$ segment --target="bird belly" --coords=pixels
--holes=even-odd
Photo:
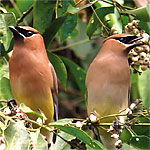
[[[128,106],[128,97],[127,93],[128,91],[126,89],[117,87],[116,85],[109,85],[109,87],[105,87],[104,85],[102,89],[102,84],[101,86],[100,84],[101,88],[97,88],[87,91],[93,91],[91,92],[92,93],[88,92],[88,113],[90,114],[92,112],[100,118],[101,117],[112,114],[116,114],[120,112],[122,110],[126,109]],[[104,122],[109,122],[114,120],[114,118],[108,119],[109,120],[105,119]],[[96,90],[98,89],[101,89],[101,91]]]
[[[40,110],[45,115],[48,120],[48,122],[52,122],[54,113],[53,100],[51,91],[50,86],[49,86],[40,80],[40,81],[35,78],[30,79],[30,75],[29,78],[20,76],[20,77],[14,79],[14,77],[11,81],[11,88],[14,96],[18,104],[24,103],[26,106],[30,107],[33,111],[37,111]],[[38,78],[40,79],[42,78]]]

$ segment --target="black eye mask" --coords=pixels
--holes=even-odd
[[[13,26],[9,26],[9,29],[13,32],[14,38],[15,39],[20,39],[21,40],[25,38],[26,37],[30,37],[35,34],[38,34],[38,32],[35,32],[21,28],[22,27],[19,27],[15,26],[17,27]]]
[[[18,32],[22,34],[26,37],[29,37],[33,35],[33,34],[37,34],[35,32],[28,30],[23,29],[19,27],[15,27]]]
[[[134,36],[129,36],[123,37],[113,38],[121,42],[122,43],[127,44],[131,44],[138,40],[142,39],[144,37],[138,36],[132,35]]]

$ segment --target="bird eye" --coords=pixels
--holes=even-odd
[[[125,38],[120,38],[120,41],[123,41],[124,39]]]
[[[30,31],[27,32],[27,37],[29,37],[33,35],[34,33]]]

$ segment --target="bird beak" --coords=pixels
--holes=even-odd
[[[133,40],[131,37],[131,40],[128,42],[129,46],[127,49],[129,51],[135,47],[138,46],[144,45],[146,43],[142,42],[137,43],[135,42],[143,38],[142,36],[133,36]]]
[[[24,35],[20,33],[18,29],[21,29],[19,27],[11,26],[9,26],[9,28],[12,32],[13,34],[15,39],[23,39],[25,36]]]

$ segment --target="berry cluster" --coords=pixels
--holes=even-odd
[[[125,33],[133,34],[138,36],[142,36],[143,37],[142,39],[137,41],[137,42],[141,43],[141,42],[146,44],[144,45],[138,46],[134,48],[130,51],[128,55],[131,67],[135,69],[136,68],[140,69],[139,68],[140,65],[141,70],[144,71],[148,69],[149,68],[150,70],[150,50],[149,43],[150,37],[147,33],[146,34],[144,30],[139,27],[139,21],[137,20],[132,20],[132,22],[128,23],[125,27]],[[118,34],[117,28],[114,25],[111,29],[111,33],[114,34]]]
[[[142,36],[143,38],[140,40],[136,42],[142,42],[146,44],[144,45],[142,45],[134,48],[130,51],[128,55],[129,57],[131,67],[136,68],[140,66],[141,70],[143,71],[147,70],[148,67],[150,70],[150,53],[149,55],[150,49],[148,44],[150,37],[144,30],[142,30],[139,26],[139,21],[137,20],[133,20],[132,22],[128,23],[125,27],[125,32],[127,33],[134,34],[138,36]]]

